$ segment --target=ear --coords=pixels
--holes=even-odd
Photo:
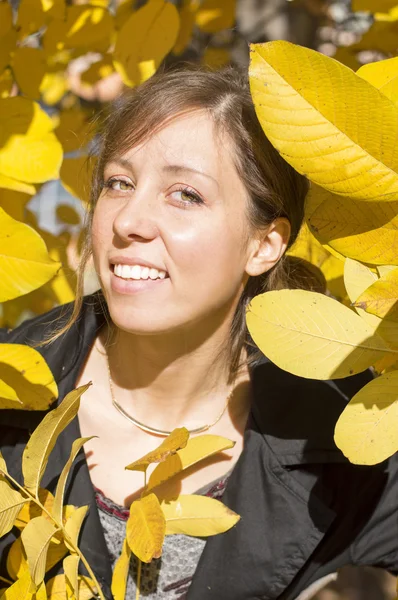
[[[282,217],[274,220],[266,230],[259,233],[259,236],[251,242],[251,249],[246,266],[246,273],[250,276],[257,276],[262,274],[271,269],[279,260],[285,252],[289,241],[291,230],[290,223],[288,219]]]

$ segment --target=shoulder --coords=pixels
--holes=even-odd
[[[265,358],[252,369],[253,399],[253,417],[258,428],[280,458],[287,464],[305,462],[346,462],[345,458],[334,442],[334,430],[336,422],[347,404],[356,393],[374,377],[370,370],[345,379],[323,381],[303,378],[284,371]]]

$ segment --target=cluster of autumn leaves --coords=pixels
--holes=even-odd
[[[252,94],[258,117],[267,136],[278,151],[295,169],[310,178],[311,188],[306,207],[306,225],[292,253],[311,260],[311,256],[319,259],[318,267],[323,268],[325,251],[336,269],[339,264],[344,284],[341,301],[321,293],[298,290],[273,291],[256,297],[248,308],[247,323],[253,339],[269,358],[284,369],[300,376],[319,379],[345,378],[373,366],[381,375],[361,389],[350,401],[337,423],[335,433],[336,444],[353,463],[374,464],[382,461],[398,450],[397,420],[398,344],[398,148],[396,142],[398,134],[398,57],[365,65],[355,72],[335,60],[314,51],[281,41],[252,46],[249,74]]]
[[[60,434],[77,415],[81,396],[91,384],[87,384],[71,391],[58,406],[47,414],[29,439],[22,456],[23,485],[19,484],[8,471],[6,463],[0,452],[0,537],[6,535],[14,526],[22,532],[12,544],[7,556],[7,569],[10,580],[0,577],[0,599],[5,600],[55,600],[62,597],[72,600],[88,600],[94,597],[104,598],[93,570],[78,547],[79,534],[89,507],[63,506],[68,476],[77,455],[88,438],[78,438],[73,442],[69,457],[59,477],[54,495],[40,486],[50,455]],[[142,496],[131,504],[122,551],[113,571],[112,592],[115,600],[124,600],[132,552],[138,559],[137,599],[139,597],[141,562],[148,562],[161,556],[165,536],[178,533],[204,537],[218,534],[231,528],[239,520],[239,516],[215,499],[200,495],[179,495],[170,498],[163,493],[158,495],[159,486],[205,458],[233,447],[235,443],[221,436],[203,435],[190,439],[185,427],[173,431],[156,449],[127,466],[126,469],[140,471],[145,475]],[[45,573],[62,560],[63,572],[46,582]],[[89,576],[78,575],[80,560],[84,564]],[[147,483],[147,468],[159,462],[152,471]]]

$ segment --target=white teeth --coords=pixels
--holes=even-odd
[[[145,280],[149,278],[152,280],[159,279],[164,279],[166,276],[166,272],[154,268],[144,267],[137,265],[130,265],[114,264],[114,273],[115,275],[124,279],[132,279],[136,280],[143,279]]]
[[[158,277],[158,273],[159,273],[157,269],[153,268],[152,267],[149,271],[149,275],[150,279],[156,279]]]

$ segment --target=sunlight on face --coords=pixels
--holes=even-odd
[[[107,165],[104,174],[104,187],[95,208],[92,233],[94,262],[113,322],[123,330],[139,334],[161,333],[208,320],[232,315],[243,288],[248,251],[247,193],[232,161],[233,149],[230,139],[217,137],[211,117],[204,111],[198,110],[175,118],[144,142]]]

